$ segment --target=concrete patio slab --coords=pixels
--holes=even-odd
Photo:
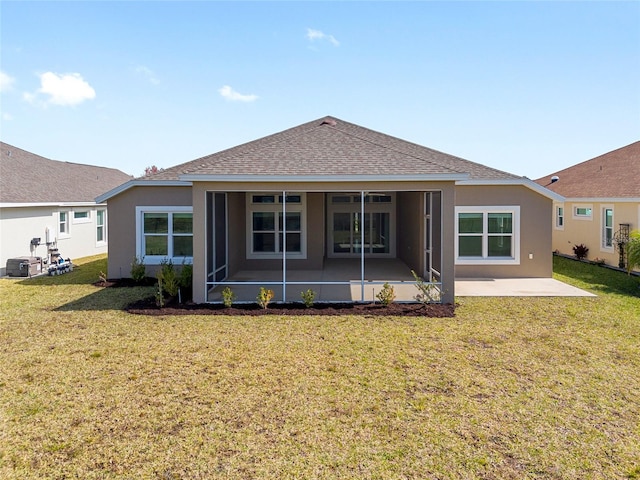
[[[507,297],[511,296],[526,297],[597,297],[594,294],[551,278],[519,278],[497,279],[459,279],[455,281],[455,295],[460,297],[469,296],[488,296]]]

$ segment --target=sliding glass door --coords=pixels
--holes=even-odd
[[[363,249],[366,256],[393,256],[394,252],[392,235],[393,203],[391,195],[379,195],[371,202],[371,196],[365,197],[365,211],[363,216],[360,195],[352,194],[329,195],[329,256],[359,256]]]

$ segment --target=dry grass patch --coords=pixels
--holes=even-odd
[[[562,298],[462,299],[454,318],[348,317],[235,317],[215,316],[147,317],[127,314],[117,309],[150,289],[102,289],[92,286],[105,261],[94,259],[67,275],[28,281],[0,281],[0,477],[5,478],[492,478],[634,478],[640,475],[640,400],[640,298],[611,291],[597,298]],[[70,275],[85,275],[83,284]]]

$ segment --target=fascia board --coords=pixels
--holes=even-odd
[[[456,185],[475,186],[496,186],[501,185],[524,186],[540,194],[557,202],[565,202],[565,197],[544,187],[525,177],[514,179],[506,179],[502,180],[498,179],[491,179],[469,180],[456,182]]]
[[[568,197],[563,201],[570,203],[640,203],[640,197]]]
[[[207,182],[230,183],[234,182],[277,183],[295,182],[306,183],[327,182],[331,183],[364,182],[423,181],[458,181],[468,179],[468,174],[447,173],[445,174],[417,175],[244,175],[240,174],[236,175],[201,175],[187,174],[179,176],[181,180],[191,182]]]
[[[105,205],[104,203],[88,202],[21,202],[4,202],[0,204],[0,208],[17,208],[40,207],[88,207],[101,206]]]
[[[190,182],[171,180],[162,180],[158,181],[148,180],[131,180],[95,198],[97,203],[102,203],[115,196],[133,187],[144,186],[156,187],[161,186],[192,186]]]

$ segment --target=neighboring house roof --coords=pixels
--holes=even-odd
[[[640,140],[627,146],[618,149],[538,179],[537,183],[567,198],[605,198],[610,199],[621,198],[640,198]],[[559,178],[555,183],[551,180],[555,175]]]
[[[424,181],[437,180],[455,181],[464,184],[520,184],[551,197],[560,197],[535,184],[531,180],[444,153],[328,116],[216,153],[187,162],[129,182],[101,196],[97,200],[102,202],[132,187],[150,185],[158,186],[181,185],[190,186],[191,182],[204,181],[224,182],[229,181],[303,181],[314,182],[412,180]]]
[[[132,177],[117,169],[51,160],[0,141],[0,203],[4,204],[35,203],[55,203],[94,202],[97,196],[118,186],[132,179]]]

